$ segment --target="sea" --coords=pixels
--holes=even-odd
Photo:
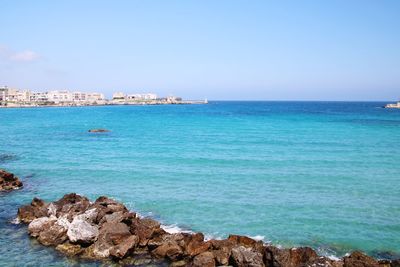
[[[383,102],[315,102],[211,101],[203,105],[168,105],[20,108],[0,109],[0,167],[17,174],[25,184],[23,189],[7,193],[0,193],[0,266],[99,266],[99,262],[84,262],[64,256],[53,249],[42,246],[27,236],[27,227],[14,221],[19,206],[30,203],[34,196],[51,202],[73,191],[94,200],[103,194],[126,204],[128,208],[158,220],[171,231],[203,232],[207,238],[225,238],[230,234],[247,235],[281,247],[311,246],[322,255],[340,257],[354,250],[361,250],[375,257],[388,259],[400,257],[400,110],[382,108]],[[109,133],[88,133],[93,128],[109,128]]]

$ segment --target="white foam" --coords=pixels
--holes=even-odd
[[[329,259],[334,261],[338,261],[341,259],[339,257],[332,255],[328,255],[327,258],[329,258]]]
[[[248,236],[251,238],[257,241],[264,241],[265,237],[266,236],[259,235],[255,235],[257,236]]]
[[[175,224],[171,225],[161,225],[161,228],[166,231],[166,232],[171,234],[182,233],[193,233],[192,231],[184,230]]]
[[[207,241],[214,239],[217,240],[222,240],[222,238],[220,237],[209,234],[204,234],[204,240]]]
[[[20,224],[21,222],[19,218],[17,217],[10,222],[13,224]]]

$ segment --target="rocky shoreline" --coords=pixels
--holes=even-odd
[[[35,238],[43,245],[52,247],[64,254],[90,260],[104,260],[108,259],[123,265],[142,265],[162,263],[172,266],[219,266],[223,265],[240,266],[296,267],[305,266],[360,267],[376,266],[395,267],[400,266],[400,260],[377,260],[358,251],[352,253],[338,260],[320,256],[310,247],[301,247],[289,249],[279,248],[245,236],[231,235],[225,240],[204,240],[203,233],[169,233],[163,230],[159,222],[149,218],[141,218],[134,212],[128,210],[123,204],[104,196],[98,198],[95,202],[91,202],[86,197],[71,193],[54,202],[47,203],[35,197],[30,204],[19,208],[18,213],[18,220],[23,223],[28,224],[28,231],[31,237]]]
[[[12,173],[6,171],[2,169],[0,169],[0,191],[12,191],[10,190],[20,189],[23,185],[23,184],[19,179],[19,178]]]

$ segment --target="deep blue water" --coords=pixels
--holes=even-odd
[[[86,195],[93,199],[100,195],[108,195],[126,203],[128,207],[155,218],[167,225],[175,225],[183,229],[203,232],[212,237],[225,237],[230,233],[262,237],[276,245],[289,246],[307,245],[316,248],[323,254],[340,256],[352,250],[360,249],[374,256],[385,257],[399,256],[400,249],[400,111],[380,108],[386,103],[362,102],[212,102],[207,105],[121,106],[55,108],[0,109],[0,166],[19,175],[26,186],[22,190],[0,195],[0,265],[73,265],[75,260],[64,257],[28,239],[25,226],[10,224],[19,206],[29,202],[35,195],[51,202],[66,193],[75,192]],[[86,131],[92,128],[108,128],[111,133],[91,134]]]

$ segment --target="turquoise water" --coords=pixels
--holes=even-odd
[[[212,237],[225,237],[230,233],[262,237],[276,245],[289,246],[307,245],[316,248],[323,254],[340,256],[354,249],[360,249],[372,255],[382,257],[394,257],[400,255],[400,111],[380,108],[384,103],[362,102],[212,102],[208,105],[126,106],[62,108],[0,109],[0,165],[21,177],[25,185],[24,189],[7,194],[0,194],[0,263],[19,266],[29,263],[33,266],[42,264],[73,265],[73,261],[37,244],[27,238],[24,226],[11,224],[18,206],[28,202],[36,195],[48,201],[54,200],[69,192],[76,192],[94,198],[100,195],[112,196],[144,215],[149,215],[163,222],[186,230],[201,231]],[[113,132],[103,134],[91,134],[86,131],[92,128],[107,128]]]

